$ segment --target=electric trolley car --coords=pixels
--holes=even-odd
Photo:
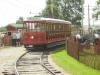
[[[30,20],[24,21],[23,26],[24,31],[23,36],[23,43],[26,49],[27,48],[35,48],[33,47],[40,48],[45,48],[52,47],[58,45],[64,44],[65,42],[66,37],[69,37],[71,34],[71,23],[68,21],[61,20],[57,19],[45,18],[39,18],[35,20],[30,19],[32,20]]]

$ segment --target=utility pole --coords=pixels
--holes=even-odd
[[[88,31],[90,35],[90,16],[89,5],[88,6]]]
[[[92,32],[90,24],[90,15],[89,4],[88,7],[88,27],[89,37],[91,41],[92,39]]]
[[[82,37],[84,35],[83,31],[84,27],[83,23],[84,15],[84,8],[83,3],[84,5],[84,0],[81,0],[82,4],[82,16],[81,14],[82,18]]]

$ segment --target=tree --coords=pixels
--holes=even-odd
[[[76,25],[81,26],[82,22],[83,14],[83,8],[84,0],[47,0],[47,1],[46,5],[47,3],[46,7],[42,12],[42,16],[45,17],[54,18],[63,19],[69,21],[71,21],[73,25]]]
[[[43,17],[56,18],[61,18],[61,14],[59,8],[59,4],[60,0],[47,0],[46,4],[47,4],[45,9],[42,11],[42,15]]]
[[[0,27],[0,32],[7,32],[6,27]]]
[[[82,20],[83,16],[82,18],[83,12],[83,7],[84,1],[82,0],[62,0],[60,4],[61,10],[62,11],[63,19],[66,20],[71,21],[73,25],[76,25],[81,26],[82,22]]]
[[[100,0],[98,0],[96,3],[96,7],[93,9],[95,13],[91,16],[95,19],[98,19],[100,14]]]
[[[16,22],[16,24],[23,24],[23,17],[19,17],[19,18]]]

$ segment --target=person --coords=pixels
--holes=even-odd
[[[89,34],[85,34],[82,38],[82,43],[85,44],[90,44]]]
[[[100,38],[99,34],[94,34],[94,35],[96,39]]]
[[[20,37],[20,32],[17,32],[16,35],[17,39],[16,40],[16,45],[19,46],[20,46],[20,39],[21,35]]]
[[[4,35],[6,34],[2,33],[1,35],[2,45],[4,48],[5,44]]]
[[[76,34],[76,36],[75,37],[77,41],[78,39],[79,44],[81,42],[81,38],[80,34]]]
[[[97,42],[100,38],[99,34],[95,33],[97,34],[94,34],[94,44],[97,45]]]
[[[0,48],[2,45],[2,41],[1,32],[0,35]]]
[[[6,32],[4,35],[5,45],[8,45],[8,40],[7,42],[8,38],[8,34]]]
[[[12,46],[16,46],[16,41],[17,37],[15,32],[13,32],[12,35]]]

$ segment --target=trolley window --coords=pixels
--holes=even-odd
[[[45,23],[26,23],[25,22],[24,27],[26,27],[28,33],[29,32],[44,32],[45,29],[44,24]]]

